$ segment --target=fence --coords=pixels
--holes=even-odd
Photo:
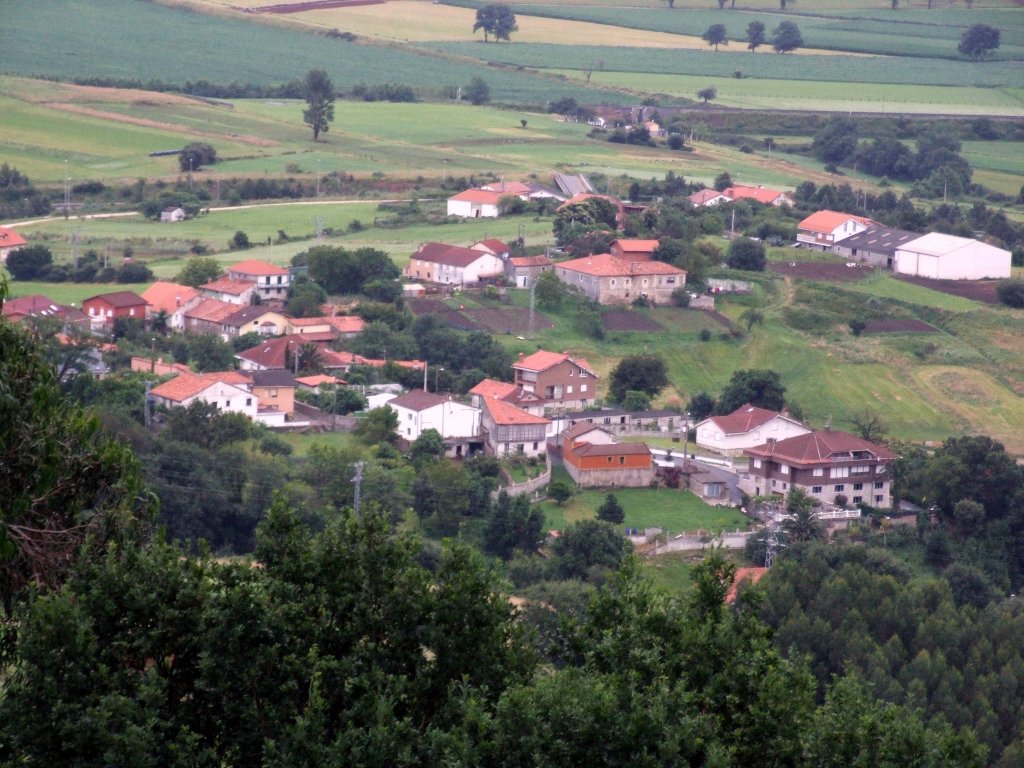
[[[534,493],[548,484],[551,477],[552,467],[550,462],[548,462],[544,473],[535,478],[516,484],[509,484],[503,488],[510,497]],[[492,494],[495,499],[502,489],[498,489]]]

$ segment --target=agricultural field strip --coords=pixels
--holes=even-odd
[[[634,49],[616,46],[531,44],[518,42],[514,45],[477,46],[472,54],[487,61],[545,69],[611,71],[663,74],[684,74],[729,77],[740,71],[745,78],[919,85],[985,87],[1023,85],[1019,62],[1000,61],[972,62],[932,59],[924,66],[920,61],[911,66],[894,66],[891,56],[815,56],[812,67],[805,58],[776,55],[768,52],[750,53],[738,42],[717,52],[686,50]],[[433,42],[430,47],[450,54],[463,53],[467,45],[447,42]]]
[[[630,88],[636,93],[656,93],[693,98],[700,89],[715,85],[717,92],[715,102],[724,106],[754,108],[770,108],[817,111],[859,111],[901,113],[984,115],[1015,117],[1024,116],[1024,104],[1016,95],[1000,89],[849,83],[834,83],[805,81],[737,79],[720,77],[651,74],[638,77],[634,72],[592,72],[591,81],[621,88]],[[589,76],[577,70],[564,70],[561,74],[581,79]]]
[[[1024,11],[1004,10],[980,10],[973,12],[969,21],[955,15],[944,21],[941,11],[925,15],[901,16],[897,18],[872,18],[858,14],[833,17],[792,12],[758,13],[708,9],[681,12],[666,8],[614,8],[574,5],[545,6],[526,4],[512,4],[513,10],[519,15],[561,18],[684,35],[699,36],[713,23],[724,23],[731,37],[738,40],[745,36],[746,25],[755,20],[763,22],[769,32],[783,20],[796,21],[800,27],[806,47],[829,50],[917,57],[957,58],[956,45],[965,28],[976,23],[987,23],[1002,30],[1002,43],[996,57],[1007,59],[1020,58],[1024,52]],[[446,4],[473,7],[485,4],[482,0],[445,0]]]
[[[358,83],[379,84],[397,81],[435,91],[466,84],[480,69],[476,61],[456,61],[405,47],[352,43],[308,32],[131,0],[84,0],[71,4],[55,0],[37,0],[32,3],[13,3],[4,8],[5,29],[20,44],[0,50],[0,72],[63,78],[96,77],[183,81],[204,79],[221,83],[238,82],[268,84],[287,82],[312,68],[325,68],[337,87],[346,88]],[[490,70],[487,80],[494,99],[538,103],[564,96],[580,97],[592,90],[526,72]],[[203,54],[180,56],[184,50]],[[614,92],[603,97],[615,101]],[[123,30],[132,29],[130,38]]]

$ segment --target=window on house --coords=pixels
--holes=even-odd
[[[762,463],[761,459],[756,458],[754,459],[753,460],[753,467],[758,469],[762,467]]]
[[[777,483],[777,481],[773,479],[771,482],[772,482],[772,486],[773,488],[776,487]]]
[[[625,457],[620,455],[619,460],[620,465],[624,465],[625,461]]]
[[[566,394],[572,394],[573,392],[573,385],[567,385],[566,390]]]
[[[231,408],[230,407],[230,399],[225,401],[225,409]]]
[[[841,484],[839,484],[834,486],[834,492],[839,493],[844,491],[845,489],[845,485]]]
[[[883,496],[881,495],[875,495],[874,499],[876,504],[881,504],[883,501]]]
[[[581,378],[585,378],[588,377],[588,373],[586,370],[580,369],[580,370],[579,374]]]
[[[853,497],[853,503],[858,504],[858,503],[862,503],[863,499],[863,497],[859,495]]]
[[[534,451],[538,449],[539,443],[537,442],[533,442],[532,446]]]
[[[246,406],[248,407],[252,405],[252,399],[250,398],[246,398]]]
[[[834,479],[837,478],[845,478],[849,476],[849,467],[833,467],[831,470],[830,477]]]
[[[581,393],[585,393],[587,390],[587,386],[586,384],[582,384],[581,386],[580,384],[580,391]]]
[[[824,474],[824,469],[822,468],[815,468],[812,473],[814,477],[822,477]]]
[[[823,489],[823,486],[817,485],[819,486],[812,486],[812,494],[818,494],[822,493]]]
[[[610,463],[612,462],[612,457],[610,456],[608,457],[607,458],[607,462]]]
[[[870,466],[864,465],[858,465],[850,468],[850,472],[853,474],[864,474],[870,472]]]
[[[875,482],[874,484],[874,488],[877,489],[883,489],[884,487],[884,482]]]
[[[779,468],[780,469],[780,473],[784,475],[788,475],[790,470],[791,469],[787,466],[789,465],[781,464]]]

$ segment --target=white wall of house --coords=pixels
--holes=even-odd
[[[499,215],[499,207],[495,204],[479,203],[449,199],[447,202],[447,215],[471,218],[497,218]]]
[[[770,438],[779,441],[809,433],[813,430],[790,419],[781,416],[777,416],[748,432],[727,434],[710,418],[696,424],[696,445],[727,455],[740,455],[746,449],[764,445]]]
[[[399,416],[398,433],[403,440],[414,441],[425,429],[434,429],[445,438],[473,437],[480,434],[480,409],[458,402],[449,400],[443,403],[418,411],[412,410],[391,402],[386,405],[395,411]]]
[[[252,419],[256,419],[259,406],[259,398],[243,388],[221,382],[215,382],[201,392],[180,402],[163,401],[163,404],[169,407],[186,407],[196,401],[200,401],[216,405],[220,411],[231,413],[241,413]]]

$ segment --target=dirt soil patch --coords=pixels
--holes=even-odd
[[[976,281],[958,280],[937,280],[906,275],[893,274],[895,278],[943,293],[990,304],[998,304],[997,286],[999,281],[995,280],[980,280]]]
[[[317,10],[376,4],[382,4],[384,0],[310,0],[309,2],[289,3],[246,8],[241,9],[249,13],[263,13],[286,14]]]
[[[712,318],[727,329],[731,329],[733,326],[731,319],[716,310],[704,310],[708,317]]]
[[[768,262],[768,269],[776,274],[810,280],[837,282],[850,282],[865,279],[874,273],[874,267],[861,265],[849,267],[841,263],[817,262]]]
[[[665,330],[660,324],[640,313],[629,310],[621,309],[602,312],[602,324],[606,331],[624,331],[653,332]]]
[[[923,321],[915,319],[894,319],[896,318],[865,322],[864,333],[937,333],[939,329]]]
[[[463,310],[462,313],[482,329],[497,334],[508,333],[517,335],[528,332],[530,327],[529,318],[529,308],[514,307],[512,308],[494,308],[472,309]],[[554,327],[553,323],[541,313],[534,312],[534,330],[546,330]]]
[[[451,309],[443,302],[437,299],[421,298],[408,298],[406,304],[412,313],[417,316],[447,312]]]

